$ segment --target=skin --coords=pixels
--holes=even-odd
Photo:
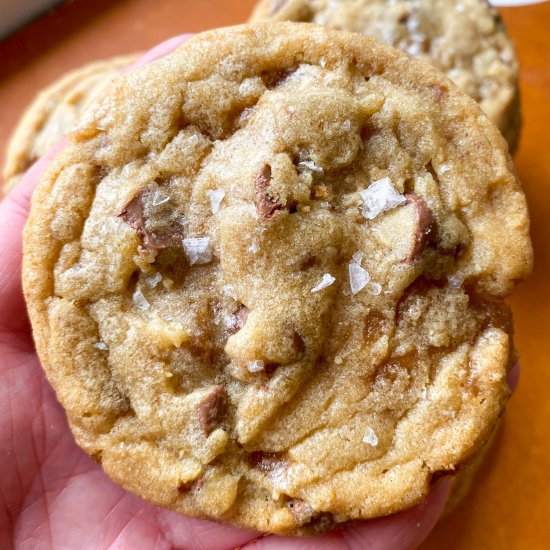
[[[442,478],[435,484],[426,501],[409,510],[386,518],[359,522],[323,536],[308,538],[270,536],[259,538],[260,534],[208,521],[192,519],[146,503],[116,485],[102,472],[101,468],[76,445],[69,430],[65,415],[44,375],[35,352],[21,287],[22,232],[30,207],[30,198],[43,170],[65,144],[61,141],[51,152],[32,167],[18,185],[0,204],[0,248],[2,255],[0,266],[0,402],[3,406],[0,418],[0,548],[33,549],[141,549],[230,550],[238,547],[257,550],[387,550],[415,549],[430,532],[441,514],[449,492],[450,480]],[[130,69],[143,65],[169,53],[187,40],[187,34],[163,43],[149,52]],[[510,373],[509,382],[511,386],[517,385],[518,368]]]

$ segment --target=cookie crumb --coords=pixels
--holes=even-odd
[[[201,238],[186,238],[182,241],[184,250],[190,265],[201,265],[209,263],[212,259],[212,252],[209,245],[210,239],[206,236]]]
[[[225,191],[221,189],[215,190],[207,190],[207,196],[209,197],[211,205],[211,210],[214,215],[218,213],[220,208],[221,203],[225,195]]]
[[[392,209],[406,202],[406,198],[396,191],[389,178],[387,177],[374,182],[366,189],[359,192],[364,202],[362,211],[362,215],[367,219],[371,220],[375,218],[381,213]]]
[[[373,429],[369,426],[366,431],[362,441],[367,444],[373,447],[377,447],[379,441],[377,436]]]
[[[311,289],[311,292],[315,293],[333,284],[336,280],[333,276],[328,273],[327,273],[325,274],[324,274],[321,281],[318,285]]]

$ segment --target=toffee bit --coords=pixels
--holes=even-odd
[[[182,242],[185,253],[190,265],[201,265],[209,263],[212,259],[212,252],[209,244],[210,240],[207,236],[202,238],[185,238]]]
[[[373,447],[377,446],[379,441],[377,436],[373,429],[370,427],[368,427],[362,440],[365,443]]]
[[[318,285],[311,289],[312,294],[313,293],[318,292],[323,289],[333,284],[336,280],[333,276],[328,273],[324,274],[321,281]]]
[[[281,209],[282,205],[274,198],[269,194],[268,190],[270,185],[272,173],[271,168],[268,164],[265,164],[256,175],[254,187],[255,203],[258,214],[262,219],[270,219],[277,210]]]
[[[225,196],[225,191],[221,189],[215,190],[207,190],[207,196],[209,197],[211,205],[211,210],[213,214],[218,214],[220,207],[222,201]]]
[[[204,433],[208,436],[222,422],[227,410],[227,397],[226,390],[220,386],[215,386],[201,402],[197,405],[197,414],[199,422]]]
[[[364,202],[362,214],[365,218],[371,220],[375,218],[380,214],[384,212],[392,209],[406,202],[406,197],[398,193],[392,184],[390,179],[386,177],[372,183],[367,189],[360,191],[360,194]]]

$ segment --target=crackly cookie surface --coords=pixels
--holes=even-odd
[[[121,70],[131,64],[137,55],[127,55],[90,63],[69,72],[40,92],[26,110],[14,131],[7,148],[3,171],[4,185],[2,190],[5,194],[14,187],[27,169],[37,160],[53,148],[59,139],[75,126],[85,109],[110,82],[114,78],[119,75]]]
[[[506,32],[497,10],[485,0],[260,0],[251,18],[252,21],[269,20],[281,21],[288,20],[312,22],[338,29],[362,33],[405,51],[430,63],[443,72],[465,92],[476,100],[487,115],[499,128],[508,142],[511,152],[515,150],[519,136],[520,118],[518,80],[518,64],[513,45]]]
[[[184,513],[283,534],[317,532],[349,519],[379,516],[409,507],[425,496],[433,473],[452,470],[482,448],[503,409],[508,393],[505,378],[512,355],[510,312],[502,300],[530,270],[531,254],[525,198],[513,172],[504,140],[475,104],[435,70],[371,39],[305,24],[282,23],[217,30],[195,37],[169,57],[120,77],[93,108],[40,182],[25,235],[24,284],[38,352],[67,415],[76,440],[118,483],[148,500]]]

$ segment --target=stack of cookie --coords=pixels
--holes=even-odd
[[[96,97],[70,133],[65,147],[41,177],[25,234],[24,287],[38,352],[80,446],[97,459],[113,480],[149,501],[189,515],[277,533],[313,534],[350,520],[382,516],[411,507],[425,497],[434,478],[476,460],[491,437],[510,393],[505,378],[515,360],[511,314],[503,300],[530,271],[531,249],[525,196],[513,171],[506,140],[477,104],[437,69],[410,54],[426,57],[470,92],[515,143],[518,117],[514,53],[493,11],[482,2],[394,2],[383,13],[378,2],[289,2],[260,3],[254,18],[306,20],[371,33],[408,50],[407,54],[364,35],[303,23],[277,21],[216,30],[197,35],[166,58],[111,79],[118,66],[101,69],[89,87]],[[47,116],[29,132],[10,176],[16,177],[39,152],[30,134],[45,129]],[[49,125],[65,133],[59,98]],[[466,44],[456,24],[473,37]],[[75,106],[70,125],[79,117]]]

